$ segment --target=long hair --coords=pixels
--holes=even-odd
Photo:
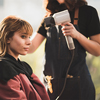
[[[65,0],[64,4],[58,4],[60,3],[56,0],[44,0],[44,8],[46,9],[47,13],[47,14],[51,15],[49,14],[53,14],[60,11],[67,9],[70,11],[77,7],[80,7],[87,4],[87,1],[85,0]]]
[[[9,16],[5,18],[0,24],[0,56],[4,56],[7,51],[7,40],[14,35],[14,32],[19,31],[24,31],[25,30],[27,34],[32,35],[33,31],[33,29],[31,25],[26,21],[19,18],[20,17],[13,16]]]

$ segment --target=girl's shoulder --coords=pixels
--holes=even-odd
[[[7,58],[4,58],[0,57],[0,79],[6,82],[10,79],[14,77],[16,75],[17,75],[19,74],[15,71],[14,66],[14,65],[7,60],[5,59]]]
[[[8,62],[5,57],[0,57],[0,68],[5,67],[7,67],[12,64]]]

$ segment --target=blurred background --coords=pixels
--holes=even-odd
[[[33,34],[34,34],[43,18],[45,13],[45,9],[43,7],[43,0],[0,0],[0,23],[1,21],[1,20],[5,18],[6,16],[11,15],[15,15],[20,17],[28,21],[32,26],[34,31]],[[21,59],[29,63],[30,64],[32,68],[34,73],[41,79],[42,72],[43,68],[43,63],[44,51],[45,39],[44,41],[40,46],[35,52],[31,54],[27,54],[26,56],[20,56]],[[100,57],[95,57],[87,53],[87,62],[89,69],[90,72],[96,89],[96,100],[100,100]],[[89,5],[91,5],[97,9],[99,16],[100,19],[100,0],[87,0]]]

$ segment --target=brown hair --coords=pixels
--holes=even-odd
[[[33,29],[31,25],[26,21],[19,18],[20,17],[13,16],[9,16],[5,18],[0,24],[0,56],[4,56],[7,50],[7,40],[15,34],[13,33],[17,31],[21,31],[25,30],[27,34],[32,35],[33,31]]]
[[[87,4],[86,0],[65,0],[65,3],[63,4],[59,4],[57,0],[44,0],[44,6],[47,12],[47,14],[50,14],[48,15],[53,14],[60,11],[67,9],[70,11],[77,7],[80,7]]]

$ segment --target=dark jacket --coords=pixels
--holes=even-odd
[[[13,57],[7,54],[6,55],[6,56],[0,60],[0,100],[50,100],[45,88],[42,83],[41,83],[39,79],[32,71],[31,67],[25,62],[21,62],[20,60],[16,61]]]

